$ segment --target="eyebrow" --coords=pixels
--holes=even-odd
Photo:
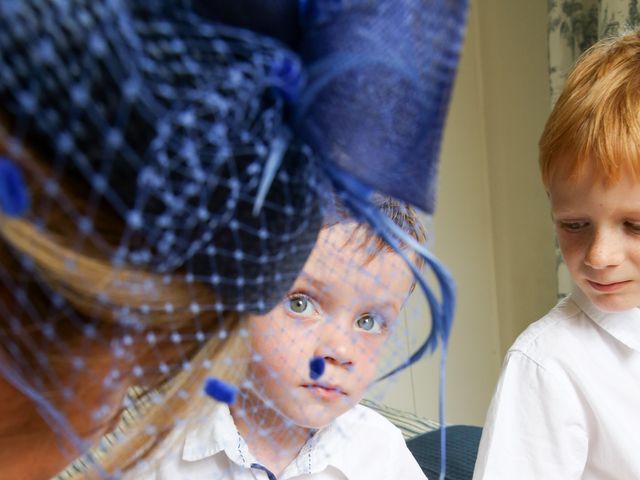
[[[374,312],[385,315],[386,320],[390,321],[396,319],[399,315],[401,311],[404,306],[404,302],[401,306],[400,309],[396,310],[393,305],[393,301],[384,301],[379,303],[371,302],[369,305],[370,308],[364,309],[363,313],[366,312]]]
[[[298,280],[312,285],[313,288],[330,297],[333,296],[331,292],[336,289],[330,287],[328,283],[307,273],[302,271],[298,278]],[[368,311],[390,312],[394,318],[398,317],[409,296],[407,296],[401,305],[400,309],[396,310],[393,306],[393,302],[389,300],[384,301],[379,303],[371,302],[370,307],[372,308],[364,309]]]
[[[555,211],[551,210],[551,215],[550,215],[552,220],[556,220],[559,218],[580,218],[584,216],[584,214],[582,213],[576,213],[575,211],[565,210],[559,211]]]
[[[322,292],[326,292],[330,291],[328,284],[322,280],[315,277],[303,271],[302,271],[298,278],[301,280],[306,282],[310,284],[315,288]]]

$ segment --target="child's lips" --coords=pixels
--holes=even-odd
[[[300,386],[319,396],[322,398],[331,399],[339,398],[348,395],[341,387],[337,385],[318,383],[311,384],[304,384]]]
[[[606,293],[610,293],[615,292],[623,288],[632,281],[629,280],[617,282],[611,282],[603,283],[597,282],[590,280],[586,280],[592,288],[600,292]]]

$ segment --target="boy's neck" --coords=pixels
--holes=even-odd
[[[243,438],[252,454],[261,465],[265,467],[277,477],[281,474],[288,465],[293,461],[312,434],[314,430],[296,425],[271,408],[253,392],[246,392],[241,396],[242,400],[231,406],[231,413],[238,431]]]

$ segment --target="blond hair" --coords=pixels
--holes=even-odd
[[[601,41],[590,48],[582,55],[567,78],[566,84],[547,121],[539,143],[540,153],[539,162],[544,185],[548,189],[555,175],[560,174],[568,178],[579,176],[588,166],[606,185],[617,181],[622,173],[630,175],[635,179],[640,178],[640,29],[622,36]]]
[[[99,251],[85,241],[80,252],[72,240],[77,230],[68,218],[54,206],[44,225],[37,225],[25,218],[11,218],[0,214],[0,260],[5,272],[30,283],[37,277],[74,307],[76,313],[94,325],[99,335],[107,337],[125,320],[117,313],[124,310],[132,312],[144,310],[146,314],[137,316],[137,321],[144,331],[192,333],[185,338],[194,338],[195,326],[208,332],[207,340],[184,340],[188,366],[180,370],[175,369],[154,378],[152,386],[141,390],[137,400],[136,413],[127,427],[119,429],[117,442],[98,459],[101,469],[109,473],[120,472],[134,466],[136,461],[150,455],[159,443],[174,427],[176,421],[188,419],[193,411],[202,411],[204,402],[214,401],[201,395],[205,379],[212,375],[234,383],[245,376],[241,363],[224,361],[244,354],[246,341],[238,335],[242,322],[237,314],[192,310],[193,304],[210,305],[216,294],[206,285],[188,281],[178,274],[168,284],[162,275],[125,266],[114,266],[107,253]],[[45,165],[30,150],[23,150],[11,158],[27,172],[32,196],[37,201],[41,193],[42,179],[49,175]],[[48,314],[49,302],[44,291],[28,288],[28,299],[41,315]],[[108,211],[100,210],[93,216],[97,225],[105,225],[106,237],[117,239],[117,228],[113,227],[113,218]],[[83,209],[81,196],[75,198],[71,181],[63,186],[65,195],[79,210]],[[0,298],[4,303],[15,301],[9,289],[2,289]],[[0,127],[0,154],[8,139],[8,134]],[[39,336],[38,328],[33,325],[25,325],[24,332]],[[30,270],[24,273],[18,258],[29,259]],[[83,473],[90,478],[100,476],[96,469]],[[70,328],[65,334],[78,336],[82,333]],[[136,386],[133,377],[125,380],[126,385]],[[64,338],[73,347],[74,338]],[[168,302],[173,306],[169,313],[165,307]],[[22,318],[23,323],[28,323],[30,318]],[[141,358],[149,352],[141,352]]]

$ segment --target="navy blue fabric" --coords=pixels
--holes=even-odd
[[[292,47],[296,47],[300,39],[301,27],[299,20],[299,0],[193,0],[194,9],[201,15],[226,24],[250,30],[279,39]]]
[[[465,0],[363,0],[349,2],[309,1],[300,55],[307,66],[308,78],[307,86],[297,106],[296,126],[302,138],[324,159],[355,176],[376,190],[408,202],[427,212],[434,212],[438,161],[442,132],[457,64],[466,12]],[[335,8],[335,4],[342,4],[344,8]]]
[[[127,233],[108,247],[115,264],[126,263],[166,274],[189,274],[189,281],[211,284],[223,310],[266,312],[278,303],[293,283],[313,247],[322,222],[319,193],[321,174],[313,152],[292,136],[285,120],[288,106],[283,96],[297,90],[298,56],[270,37],[214,23],[194,14],[189,1],[157,0],[74,0],[52,3],[35,0],[0,2],[0,114],[13,126],[14,143],[34,146],[63,182],[66,176],[85,179],[87,189],[80,194],[106,204],[127,227]],[[278,175],[267,176],[269,163],[278,165]],[[255,203],[264,182],[264,191],[257,209]],[[30,214],[37,215],[38,205],[34,205]]]
[[[261,0],[229,0],[214,2],[198,0],[200,11],[214,18],[279,38],[300,54],[305,66],[307,84],[294,104],[294,128],[304,142],[310,145],[331,168],[350,173],[375,190],[408,202],[431,214],[435,208],[436,185],[441,138],[462,41],[468,0],[275,0],[268,2]]]
[[[265,467],[257,463],[253,463],[252,465],[251,463],[251,468],[254,468],[262,471],[266,473],[268,478],[268,480],[277,480],[277,477],[269,470]]]
[[[482,428],[477,426],[456,425],[446,427],[446,480],[471,480],[475,464],[482,431]],[[407,446],[416,459],[425,474],[429,478],[438,478],[441,464],[440,431],[436,430],[412,438],[407,441]]]
[[[24,215],[37,225],[49,202],[58,201],[59,183],[78,183],[78,197],[88,199],[79,211],[69,209],[67,220],[77,227],[78,238],[88,241],[116,267],[124,264],[163,274],[163,283],[177,281],[212,286],[211,298],[188,306],[192,313],[232,311],[265,313],[280,301],[305,263],[322,223],[321,197],[329,177],[344,202],[409,261],[400,244],[413,248],[436,273],[441,292],[440,303],[414,267],[433,313],[433,329],[424,345],[394,372],[411,364],[441,341],[446,348],[456,295],[450,277],[433,257],[376,211],[370,197],[373,191],[389,194],[431,213],[435,207],[435,189],[440,141],[459,54],[468,0],[246,0],[210,1],[220,8],[203,9],[204,0],[66,0],[62,1],[20,0],[0,3],[0,70],[0,114],[16,151],[27,146],[49,162],[50,173],[36,175],[43,192]],[[11,369],[1,372],[39,405],[49,423],[80,451],[87,447],[52,404]],[[127,308],[115,312],[125,324],[137,325],[137,316],[156,312],[171,315],[175,306],[168,304]],[[7,169],[3,186],[10,195],[0,200],[5,211],[21,210],[17,177]],[[231,401],[233,392],[212,383],[207,393]],[[92,215],[98,209],[109,211],[114,221],[94,225]],[[207,20],[193,11],[194,5],[210,16]]]

